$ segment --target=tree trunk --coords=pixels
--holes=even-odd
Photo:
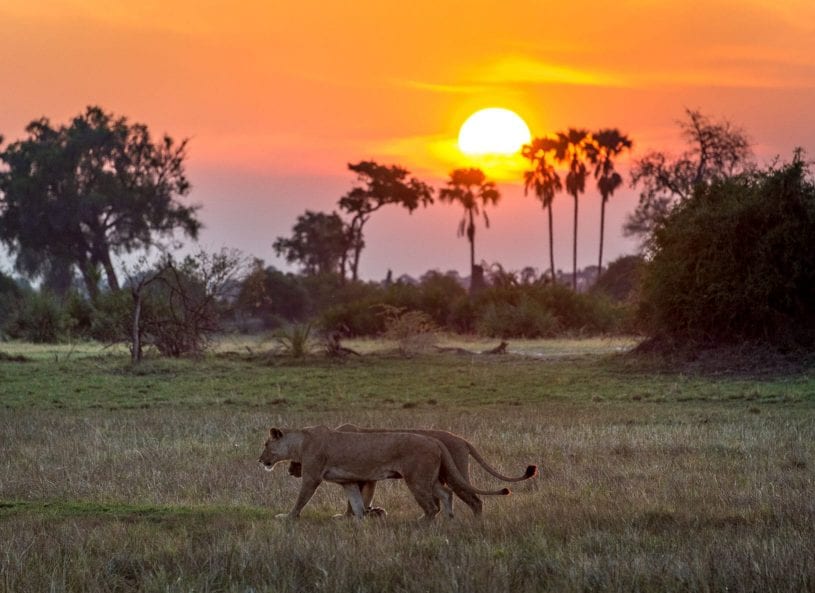
[[[354,249],[354,256],[352,266],[352,280],[357,282],[358,278],[358,267],[361,250],[361,246],[357,243]]]
[[[553,285],[556,281],[556,276],[554,260],[553,249],[553,217],[552,206],[551,201],[547,207],[548,213],[549,239],[550,268],[552,281]]]
[[[602,271],[603,252],[604,236],[604,223],[605,213],[606,197],[604,196],[602,197],[601,208],[600,231],[599,260],[598,261],[598,279]]]
[[[339,271],[340,275],[340,284],[345,286],[346,280],[346,266],[348,257],[347,256],[347,250],[342,256],[340,262],[340,267]]]
[[[95,301],[99,293],[98,285],[96,275],[92,269],[90,262],[86,259],[81,259],[77,265],[85,283],[88,294],[92,301]]]
[[[132,330],[131,361],[133,364],[137,364],[141,361],[142,355],[140,318],[142,303],[142,296],[141,292],[144,285],[140,283],[137,288],[132,290],[132,294],[134,302]]]
[[[475,234],[475,227],[473,215],[472,211],[469,211],[469,221],[467,229],[467,236],[470,243],[470,251],[471,273],[471,285],[473,276],[474,278],[475,260],[474,242]]]
[[[578,221],[578,197],[576,192],[574,195],[574,225],[573,248],[573,276],[572,280],[573,290],[575,293],[577,290],[577,275],[576,277],[577,269],[577,243]]]
[[[351,265],[352,280],[354,281],[358,280],[358,267],[363,244],[362,237],[362,229],[364,222],[360,221],[354,224],[356,228],[353,231],[353,258]]]
[[[106,274],[109,289],[114,292],[119,292],[120,286],[110,256],[109,250],[106,248],[101,248],[99,253],[100,259]]]

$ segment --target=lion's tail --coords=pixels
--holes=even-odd
[[[529,465],[523,475],[519,477],[510,477],[502,474],[488,464],[471,442],[465,441],[467,445],[470,455],[489,473],[500,480],[508,482],[520,482],[531,478],[537,475],[538,470],[536,465]]]
[[[475,494],[504,496],[512,493],[508,488],[492,491],[482,490],[477,488],[470,484],[457,468],[451,455],[445,445],[439,441],[438,443],[442,456],[442,463],[447,479],[451,486],[468,491]]]

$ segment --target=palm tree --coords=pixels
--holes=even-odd
[[[605,209],[606,203],[613,193],[623,182],[622,178],[615,170],[614,159],[624,151],[632,148],[632,140],[615,129],[604,129],[597,132],[593,135],[594,141],[588,145],[587,150],[588,158],[594,166],[594,176],[597,180],[597,186],[602,198],[601,207],[599,255],[598,266],[598,275],[602,272]]]
[[[525,196],[531,188],[542,205],[547,210],[548,216],[550,267],[552,282],[556,282],[553,248],[553,220],[552,205],[556,192],[562,189],[561,180],[552,163],[554,159],[548,160],[546,159],[557,150],[557,140],[545,138],[534,138],[530,143],[522,147],[522,156],[530,160],[533,169],[524,172],[524,182]]]
[[[557,160],[568,164],[568,172],[566,176],[566,190],[574,199],[574,224],[573,247],[573,273],[572,278],[573,290],[577,290],[577,239],[578,217],[578,202],[579,194],[585,192],[585,183],[588,173],[585,161],[586,146],[590,139],[590,133],[586,130],[571,128],[566,133],[558,132],[557,137],[557,147],[554,155]]]
[[[446,187],[440,191],[439,198],[442,202],[459,203],[464,207],[464,214],[458,228],[458,236],[466,235],[470,243],[471,283],[475,270],[475,253],[474,249],[475,229],[475,219],[479,214],[483,214],[486,227],[489,228],[489,218],[485,209],[488,204],[496,204],[500,199],[500,194],[493,181],[486,181],[486,175],[478,168],[462,168],[452,171]]]

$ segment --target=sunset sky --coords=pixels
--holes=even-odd
[[[150,126],[152,132],[191,138],[188,173],[194,188],[188,199],[203,206],[201,243],[208,248],[235,247],[283,268],[270,247],[276,237],[288,234],[297,216],[306,209],[331,211],[353,180],[345,164],[365,159],[401,165],[438,187],[451,169],[469,162],[456,150],[457,131],[469,114],[483,107],[504,107],[519,113],[536,136],[573,126],[590,128],[617,127],[634,139],[634,158],[652,149],[681,150],[676,124],[686,107],[735,122],[749,134],[760,162],[790,155],[800,145],[815,159],[815,4],[812,0],[598,1],[559,3],[532,1],[356,0],[352,2],[281,1],[153,0],[0,0],[0,133],[8,141],[21,137],[26,123],[43,115],[61,124],[91,103]],[[363,278],[382,279],[387,272],[418,274],[430,269],[467,271],[469,254],[466,241],[455,236],[460,213],[452,206],[438,204],[411,214],[395,208],[376,213],[367,227],[360,271]],[[491,212],[492,228],[476,232],[476,258],[501,262],[506,268],[547,267],[546,217],[538,202],[524,195],[518,178],[500,179],[503,202]],[[636,192],[626,189],[613,197],[607,209],[606,262],[637,248],[621,235],[621,224],[636,202]],[[597,261],[600,200],[592,185],[581,201],[579,266]],[[571,198],[563,193],[556,198],[555,256],[557,268],[571,270]]]

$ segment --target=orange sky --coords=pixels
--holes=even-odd
[[[815,4],[810,0],[670,1],[640,1],[554,3],[528,0],[446,2],[442,0],[323,2],[176,0],[125,2],[89,0],[0,0],[0,135],[17,139],[28,122],[43,115],[61,123],[93,103],[177,137],[192,137],[188,170],[194,186],[191,199],[204,205],[202,242],[208,247],[233,246],[277,264],[270,246],[305,208],[329,210],[351,183],[344,164],[366,158],[401,164],[436,185],[459,163],[452,147],[459,126],[472,110],[498,105],[518,111],[536,135],[568,127],[618,127],[635,139],[635,156],[651,148],[678,149],[675,123],[685,106],[734,121],[748,131],[760,160],[789,155],[796,145],[815,153]],[[468,250],[454,234],[459,212],[439,204],[423,212],[382,211],[369,224],[360,272],[368,278],[382,278],[388,269],[416,274],[430,268],[466,270]],[[545,215],[512,179],[500,182],[505,199],[492,214],[493,227],[476,235],[476,256],[516,270],[526,265],[546,267]],[[613,197],[608,209],[606,259],[635,249],[619,235],[620,224],[637,199],[627,190]],[[580,266],[597,259],[598,197],[591,191],[581,199]],[[571,269],[571,199],[563,194],[556,200],[556,264]]]

